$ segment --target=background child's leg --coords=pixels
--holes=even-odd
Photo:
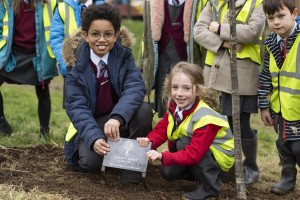
[[[36,90],[36,94],[38,99],[38,113],[40,125],[40,136],[41,136],[47,139],[49,135],[49,125],[51,110],[51,102],[49,89],[49,85],[45,83],[44,87],[44,89],[42,85],[39,85],[35,86]]]

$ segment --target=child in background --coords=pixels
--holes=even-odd
[[[240,104],[240,122],[242,145],[242,150],[244,155],[243,166],[244,178],[246,186],[256,183],[259,178],[259,169],[257,163],[257,151],[258,141],[257,132],[251,128],[250,119],[252,113],[258,113],[257,98],[257,91],[261,60],[260,55],[260,45],[259,45],[265,24],[265,18],[262,6],[262,0],[237,0],[235,3],[237,16],[236,17],[237,23],[236,27],[237,41],[237,67]],[[221,114],[228,116],[229,125],[233,128],[232,115],[232,97],[231,99],[232,88],[230,63],[230,43],[231,39],[229,15],[230,15],[228,1],[218,1],[217,5],[208,2],[206,6],[202,11],[194,28],[194,40],[206,50],[204,72],[205,86],[212,88],[221,92],[221,105],[222,109]]]
[[[137,138],[138,142],[143,146],[147,146],[150,141],[152,144],[151,150],[147,154],[147,158],[151,161],[160,160],[162,165],[161,170],[161,174],[166,180],[170,181],[183,179],[199,181],[199,185],[194,191],[185,193],[183,197],[187,199],[205,199],[209,197],[218,197],[220,193],[221,188],[220,184],[222,171],[227,172],[232,166],[234,162],[234,140],[226,117],[219,114],[210,108],[206,103],[201,100],[203,93],[203,81],[202,71],[199,66],[185,62],[178,62],[172,69],[169,75],[166,77],[163,89],[164,99],[167,103],[168,107],[164,117],[148,135],[146,138]],[[169,151],[161,152],[154,150],[168,140]]]
[[[263,4],[263,8],[266,15],[268,24],[272,32],[268,36],[265,42],[265,52],[263,69],[260,76],[259,81],[258,97],[259,101],[258,105],[261,110],[261,116],[262,120],[266,126],[273,126],[278,136],[276,144],[282,168],[281,173],[281,179],[276,184],[272,186],[271,191],[276,194],[281,195],[285,194],[294,189],[297,175],[296,162],[300,167],[300,96],[299,61],[300,26],[295,21],[298,14],[298,10],[295,5],[295,0],[264,0]]]
[[[4,83],[23,84],[35,86],[36,93],[38,100],[38,112],[40,127],[40,137],[47,139],[49,138],[49,125],[51,110],[51,101],[49,89],[49,84],[52,78],[58,75],[56,67],[56,61],[49,45],[49,32],[51,19],[56,4],[56,0],[21,0],[17,1],[1,0],[0,3],[0,74],[0,86]],[[10,136],[12,132],[12,128],[4,117],[3,99],[0,91],[0,135]]]
[[[190,29],[190,24],[193,2],[192,0],[150,0],[151,16],[151,24],[152,38],[154,42],[154,70],[149,72],[154,74],[154,82],[151,89],[155,89],[155,98],[154,96],[155,110],[158,114],[158,118],[163,118],[165,111],[165,106],[161,100],[163,83],[166,76],[170,71],[175,64],[180,61],[188,61],[188,54],[187,50],[189,41]]]

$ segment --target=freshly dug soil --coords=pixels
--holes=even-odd
[[[40,146],[25,148],[8,148],[0,147],[0,184],[15,185],[21,186],[25,191],[29,191],[36,187],[41,192],[60,194],[70,199],[91,200],[97,199],[106,200],[120,199],[123,200],[129,199],[134,200],[153,200],[157,199],[166,200],[181,199],[183,192],[192,191],[196,186],[196,182],[188,181],[180,181],[168,182],[161,178],[159,171],[159,163],[149,163],[146,176],[146,180],[148,189],[145,189],[143,183],[136,185],[122,183],[119,171],[118,169],[106,168],[106,176],[108,181],[105,183],[101,172],[93,173],[79,173],[68,167],[64,158],[63,149],[52,145],[40,145]],[[278,196],[269,192],[270,187],[278,180],[261,175],[259,182],[253,186],[247,188],[247,199],[278,200],[286,199],[291,200],[300,199],[300,193],[299,188],[295,188],[295,191],[283,196]],[[232,200],[237,199],[237,195],[235,183],[229,182],[223,182],[220,199]]]

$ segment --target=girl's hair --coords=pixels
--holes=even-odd
[[[23,0],[15,0],[13,3],[13,11],[15,15],[19,13],[20,8],[23,2]],[[30,0],[30,5],[31,9],[36,9],[37,5],[37,2],[35,2],[39,0]],[[47,2],[47,0],[41,0],[43,4],[46,4]],[[10,0],[10,4],[12,3],[11,0]]]
[[[166,76],[163,87],[163,91],[162,95],[163,101],[167,102],[171,102],[171,94],[172,84],[172,80],[175,74],[179,73],[183,73],[189,77],[193,85],[196,86],[196,96],[198,97],[202,96],[203,92],[203,88],[204,80],[202,73],[202,69],[197,65],[186,62],[179,62],[172,68],[170,74]]]
[[[106,3],[99,5],[93,4],[88,7],[83,12],[81,18],[82,22],[82,26],[81,29],[87,33],[90,27],[92,22],[96,20],[107,20],[111,22],[114,28],[115,32],[117,32],[120,30],[121,24],[121,16],[119,10],[115,7],[108,3]]]
[[[285,6],[289,9],[290,13],[294,13],[293,12],[296,7],[295,0],[264,0],[263,3],[263,8],[264,12],[268,15],[273,15],[273,14],[281,9]]]

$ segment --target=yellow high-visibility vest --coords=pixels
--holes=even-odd
[[[271,109],[277,113],[281,112],[283,118],[289,121],[296,121],[300,120],[300,44],[299,46],[300,38],[300,33],[296,39],[292,47],[287,55],[285,60],[281,68],[279,69],[276,63],[274,56],[270,53],[270,57],[269,68],[271,75],[272,79],[272,83],[273,89],[270,100],[270,105]],[[270,50],[267,48],[268,52]]]
[[[237,58],[242,59],[248,58],[252,60],[254,62],[258,64],[262,63],[261,62],[260,55],[260,45],[256,44],[243,44],[243,49],[241,52],[237,52]],[[236,18],[237,23],[241,23],[243,24],[247,23],[248,19],[249,19],[251,10],[253,10],[253,7],[257,7],[262,4],[263,0],[247,0],[240,11]],[[206,56],[205,60],[205,64],[212,67],[215,56],[215,54],[214,53],[208,50]],[[228,9],[228,2],[222,9],[220,17],[220,21],[222,22],[226,13]],[[219,8],[223,4],[224,0],[220,0],[218,6]]]
[[[65,141],[69,142],[72,138],[76,135],[77,131],[73,125],[74,124],[70,123],[68,129],[67,133],[65,137]]]
[[[0,49],[2,49],[2,48],[7,42],[8,35],[9,29],[8,25],[9,25],[8,11],[7,10],[6,1],[4,1],[4,7],[6,11],[4,16],[3,23],[2,38],[2,40],[0,42]]]
[[[66,3],[64,2],[60,2],[58,6],[58,10],[61,17],[64,22],[65,29],[64,27],[65,33],[65,38],[69,37],[72,34],[78,29],[76,22],[74,11],[72,7]]]
[[[209,0],[199,0],[199,2],[197,6],[197,7],[196,19],[198,19],[202,10],[203,10],[206,5],[208,1]]]
[[[185,119],[173,133],[174,123],[175,125],[174,119],[171,113],[169,113],[168,120],[168,124],[167,131],[168,139],[173,141],[184,136],[188,137],[192,137],[194,130],[195,130],[209,124],[213,124],[222,127],[218,132],[210,148],[218,164],[222,170],[227,172],[232,166],[234,163],[234,139],[227,120],[226,116],[221,115],[210,108],[207,104],[202,101],[200,101],[197,107],[193,112],[193,113],[186,117]]]
[[[43,7],[43,19],[45,32],[45,36],[47,47],[48,52],[51,58],[55,58],[55,57],[50,46],[50,30],[51,22],[53,15],[54,10],[56,5],[56,0],[48,0],[46,4]]]
[[[56,4],[56,0],[50,0],[46,3],[48,4],[43,5],[43,18],[45,33],[45,37],[47,46],[47,50],[49,54],[52,58],[56,58],[55,57],[51,49],[49,39],[50,41],[50,29],[51,21]],[[3,21],[3,26],[2,39],[0,42],[0,49],[7,43],[7,39],[9,34],[9,20],[7,6],[5,0],[4,2],[4,7],[6,10]]]

